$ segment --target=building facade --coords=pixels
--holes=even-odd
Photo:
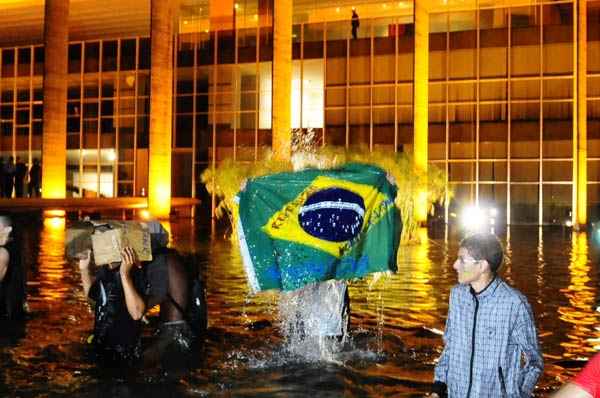
[[[600,219],[600,1],[511,1],[415,4],[403,2],[295,2],[291,29],[291,128],[315,129],[322,144],[412,153],[417,142],[426,142],[426,161],[447,171],[447,186],[455,193],[444,214],[447,219],[467,204],[494,206],[505,223],[557,224],[572,219],[583,223]],[[171,196],[208,198],[200,181],[201,172],[230,156],[240,162],[259,162],[273,143],[272,119],[280,104],[273,100],[274,16],[279,1],[213,2],[181,2],[174,37],[172,104]],[[148,195],[150,154],[151,36],[149,28],[139,34],[85,31],[69,36],[66,105],[66,197],[124,197]],[[35,158],[42,158],[44,90],[44,43],[33,35],[30,44],[4,37],[0,54],[0,156],[24,158],[30,165]],[[351,22],[352,8],[356,9],[360,22],[354,38]]]

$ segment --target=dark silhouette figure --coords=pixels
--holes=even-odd
[[[4,198],[5,197],[4,190],[4,157],[0,157],[0,198]]]
[[[22,161],[20,157],[17,157],[15,169],[15,176],[14,180],[15,188],[15,196],[19,198],[24,197],[24,188],[25,178],[28,172],[26,164]]]
[[[360,24],[359,17],[355,9],[353,9],[352,12],[352,18],[351,22],[352,30],[352,35],[353,39],[357,39],[357,32]]]
[[[14,186],[15,168],[14,157],[10,156],[7,163],[4,164],[3,171],[3,177],[4,193],[5,197],[9,198],[13,197],[12,196]]]
[[[28,184],[29,197],[40,197],[41,173],[41,167],[37,158],[33,160],[33,164],[29,171],[29,186]]]

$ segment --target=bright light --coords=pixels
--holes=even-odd
[[[492,207],[489,208],[476,206],[467,206],[462,210],[460,218],[460,223],[465,230],[471,232],[494,232],[494,230],[498,213],[497,209]]]
[[[239,4],[237,3],[236,4],[235,2],[234,7],[237,11],[239,8]]]
[[[43,213],[44,218],[49,218],[64,217],[65,215],[65,211],[56,209],[57,210],[45,210]]]
[[[480,230],[484,223],[484,214],[482,210],[478,207],[474,206],[468,206],[462,210],[460,221],[463,227],[468,230]]]
[[[149,220],[151,219],[151,215],[149,211],[145,209],[141,210],[140,210],[139,214],[141,218],[145,220]]]
[[[114,150],[111,150],[107,151],[107,160],[110,162],[114,162],[116,159],[116,152]]]
[[[340,8],[338,6],[336,9],[337,14],[338,13],[340,12]]]
[[[565,222],[565,226],[568,227],[572,227],[573,225],[572,220],[566,220]]]

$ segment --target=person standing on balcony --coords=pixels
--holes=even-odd
[[[4,190],[4,157],[0,157],[0,198],[4,198],[5,197]]]
[[[17,157],[16,165],[15,170],[15,177],[14,181],[15,187],[15,197],[20,198],[24,196],[24,188],[25,178],[27,174],[27,168],[26,164],[22,161],[20,157]]]
[[[357,39],[357,32],[360,25],[360,22],[359,17],[356,11],[356,9],[353,9],[352,12],[351,27],[352,25],[352,35],[353,39]]]
[[[11,155],[8,160],[4,165],[3,170],[3,174],[4,194],[6,198],[11,198],[14,186],[15,168],[14,158]]]
[[[40,197],[41,173],[41,167],[37,158],[33,160],[33,164],[29,171],[29,183],[28,185],[29,197]]]

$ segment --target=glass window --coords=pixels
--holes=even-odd
[[[511,161],[511,180],[514,182],[539,182],[539,161]]]
[[[29,46],[24,48],[18,48],[18,59],[17,76],[31,76],[31,49]]]
[[[511,224],[538,223],[539,185],[510,185],[511,209]]]
[[[495,218],[496,222],[502,224],[506,223],[506,211],[507,189],[507,184],[499,184],[496,183],[492,184],[479,184],[479,203],[483,205],[491,206],[496,209],[498,213]]]
[[[349,112],[349,132],[350,146],[366,146],[370,145],[370,109],[365,107],[359,108],[351,108]]]
[[[192,113],[193,111],[193,96],[189,96],[185,95],[187,96],[177,96],[176,101],[176,113]]]
[[[218,64],[231,64],[235,62],[235,38],[234,31],[230,30],[223,30],[217,32],[218,42],[217,55],[218,53]]]
[[[304,44],[303,53],[305,59],[318,58],[322,58],[323,56],[324,42],[323,44],[324,36],[324,23],[310,23],[308,24],[304,24]]]
[[[565,221],[570,220],[570,213],[572,205],[572,190],[571,185],[560,185],[544,184],[543,189],[543,221],[544,223],[564,225]]]
[[[542,175],[543,181],[548,182],[572,182],[572,171],[573,169],[571,161],[544,161],[542,164]]]
[[[150,69],[151,59],[151,47],[149,38],[142,38],[139,42],[139,52],[138,65],[138,69]]]
[[[345,85],[346,83],[346,57],[337,57],[335,58],[327,58],[326,63],[326,86]]]
[[[106,72],[107,71],[117,71],[117,63],[118,41],[104,41],[102,44],[102,70]]]
[[[255,62],[257,58],[257,28],[250,28],[248,29],[240,29],[237,31],[238,39],[238,63]]]
[[[38,46],[34,48],[34,69],[33,74],[37,76],[42,75],[43,75],[44,65],[44,48],[40,46]]]
[[[10,48],[11,49],[2,49],[2,77],[13,77],[15,74],[15,53],[14,49]]]
[[[84,72],[89,73],[99,72],[99,56],[100,44],[97,42],[85,42],[85,53]]]
[[[130,39],[121,41],[120,70],[124,71],[127,70],[135,70],[136,48],[136,39]]]
[[[475,162],[453,162],[449,164],[449,181],[456,182],[469,182],[474,181],[475,173]]]
[[[504,161],[480,161],[479,164],[479,180],[488,182],[507,181],[507,163]]]
[[[572,158],[573,147],[572,142],[573,129],[572,118],[572,103],[568,102],[560,103],[543,103],[544,118],[543,129],[543,158]]]
[[[539,125],[540,109],[540,103],[513,103],[511,106],[511,157],[516,158],[537,158],[539,155],[540,123]]]
[[[181,115],[176,115],[176,123],[175,146],[180,148],[185,147],[192,147],[193,123],[193,116]]]
[[[179,48],[177,50],[177,67],[194,67],[194,42],[180,42]]]
[[[68,73],[75,73],[79,74],[81,71],[81,59],[82,43],[74,43],[69,45],[68,52]]]
[[[197,53],[197,65],[210,65],[214,64],[214,46],[215,32],[200,32],[198,35],[198,41],[196,49]]]

